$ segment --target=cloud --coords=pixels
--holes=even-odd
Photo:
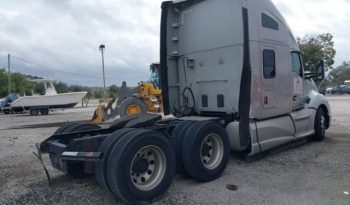
[[[276,5],[284,16],[289,24],[295,36],[302,37],[307,34],[315,34],[330,33],[334,36],[335,48],[337,52],[335,59],[335,65],[339,65],[344,61],[350,61],[350,52],[348,48],[350,45],[350,30],[348,26],[350,23],[350,0],[326,0],[322,1],[316,0],[311,0],[307,1],[301,0],[288,1],[280,0],[272,0]]]
[[[0,0],[1,4],[0,11],[0,59],[9,53],[12,55],[13,69],[24,73],[40,75],[49,78],[66,82],[71,84],[102,85],[101,55],[97,47],[101,44],[106,44],[105,56],[107,85],[115,84],[120,85],[124,79],[131,85],[135,85],[139,81],[148,79],[149,69],[149,64],[159,60],[159,32],[161,0],[58,0],[34,0],[30,1],[22,0]],[[280,0],[273,0],[290,25],[296,36],[302,36],[308,33],[322,33],[331,32],[335,37],[335,43],[337,51],[336,64],[349,59],[350,54],[348,50],[350,31],[347,26],[350,22],[349,14],[350,4],[349,0],[329,0],[321,1],[311,0],[307,1],[299,0],[290,1]],[[6,61],[1,60],[0,67],[6,67]]]
[[[117,1],[109,0],[98,1],[90,0],[85,1],[71,0],[54,1],[50,0],[20,1],[2,1],[0,11],[0,57],[10,54],[14,56],[12,69],[26,73],[41,75],[70,83],[81,83],[91,85],[102,85],[101,56],[98,47],[101,43],[106,45],[105,60],[107,83],[119,85],[124,80],[133,85],[142,80],[147,80],[149,71],[149,64],[155,61],[159,61],[159,40],[160,2],[141,0]],[[96,78],[89,78],[77,75],[71,75],[66,72],[89,76],[93,76]],[[27,63],[20,61],[14,57],[25,59]],[[6,66],[6,62],[1,61],[0,66]],[[52,72],[46,72],[53,68]],[[62,70],[67,72],[57,71]]]

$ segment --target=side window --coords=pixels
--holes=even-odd
[[[301,76],[303,76],[303,71],[300,57],[299,53],[293,52],[291,54],[291,62],[292,72],[296,73]]]
[[[274,78],[276,74],[275,68],[276,70],[275,61],[275,52],[272,50],[264,50],[263,53],[263,70],[264,78],[269,79]]]
[[[263,13],[262,16],[262,25],[263,27],[275,30],[278,30],[279,28],[278,24],[274,19],[267,15]]]

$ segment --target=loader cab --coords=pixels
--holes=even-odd
[[[158,63],[152,63],[150,66],[150,77],[149,82],[154,84],[155,88],[159,89],[160,87],[160,75],[159,77],[160,64]]]

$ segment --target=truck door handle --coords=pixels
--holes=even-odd
[[[297,96],[293,96],[293,101],[296,101],[297,100]]]
[[[267,105],[268,103],[268,97],[266,95],[264,98],[264,104]]]

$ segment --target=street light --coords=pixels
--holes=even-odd
[[[8,94],[12,93],[11,92],[11,77],[10,62],[10,54],[8,54]]]
[[[104,87],[103,96],[106,97],[106,92],[105,77],[104,62],[104,53],[105,45],[101,44],[99,47],[100,52],[101,50],[102,58],[102,62],[103,78],[103,85]]]

